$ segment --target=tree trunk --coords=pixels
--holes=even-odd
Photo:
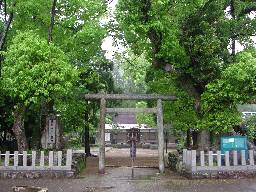
[[[90,149],[90,144],[89,139],[90,141],[89,130],[89,114],[88,105],[88,101],[87,103],[87,109],[85,111],[85,120],[84,135],[84,139],[85,153],[87,157],[90,156],[91,156]]]
[[[12,128],[12,130],[14,134],[17,141],[18,149],[19,152],[21,152],[25,150],[28,150],[28,146],[25,133],[24,124],[24,117],[26,108],[24,104],[18,104],[14,112],[14,124]]]
[[[189,128],[186,133],[186,147],[188,150],[191,146],[191,133]]]
[[[1,34],[0,43],[0,50],[2,51],[4,46],[7,35],[8,32],[11,24],[13,20],[14,13],[13,10],[10,14],[8,19],[5,23],[4,28]],[[14,8],[16,4],[16,3],[14,1],[13,6]],[[5,14],[7,14],[6,12]],[[6,5],[5,6],[6,8]]]
[[[56,8],[57,0],[53,0],[52,8],[51,13],[51,21],[48,32],[48,43],[51,43],[53,39],[52,36],[53,31],[54,23],[56,12]]]
[[[231,55],[234,56],[235,56],[236,52],[236,43],[235,34],[233,34],[232,33],[231,42]],[[232,19],[233,20],[237,19],[235,17],[235,9],[234,0],[231,0],[230,3],[230,12]],[[233,32],[234,33],[234,29],[233,30],[232,28]]]

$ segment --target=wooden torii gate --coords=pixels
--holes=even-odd
[[[99,173],[104,175],[105,171],[105,119],[106,113],[117,113],[121,112],[136,113],[153,113],[157,114],[158,139],[158,143],[159,165],[159,169],[160,173],[163,173],[165,168],[164,163],[164,141],[163,122],[163,118],[162,101],[172,101],[177,100],[175,96],[152,95],[139,95],[119,94],[86,94],[85,97],[86,100],[100,100],[100,131],[99,154]],[[157,107],[153,108],[106,108],[106,100],[157,100]]]

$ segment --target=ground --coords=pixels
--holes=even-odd
[[[138,154],[135,171],[135,177],[131,179],[131,170],[129,158],[129,149],[109,149],[108,147],[106,155],[107,167],[105,175],[97,175],[97,163],[98,159],[94,157],[89,158],[87,164],[87,169],[83,171],[79,178],[75,179],[39,179],[29,180],[25,179],[13,180],[10,179],[6,180],[0,180],[0,192],[11,192],[12,186],[24,185],[44,187],[48,188],[50,192],[126,192],[217,192],[252,192],[256,190],[256,179],[241,179],[233,180],[229,179],[225,180],[189,180],[173,172],[167,170],[165,174],[159,174],[157,167],[158,162],[157,159],[157,150],[152,150],[138,149]]]

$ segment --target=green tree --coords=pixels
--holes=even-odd
[[[5,54],[5,61],[2,69],[3,87],[10,95],[18,101],[15,106],[13,131],[17,140],[19,152],[28,148],[24,128],[24,115],[27,107],[32,103],[39,103],[44,98],[48,100],[52,99],[57,100],[68,92],[77,78],[77,71],[68,63],[68,59],[60,49],[52,44],[48,45],[47,41],[41,38],[33,32],[19,33],[15,38]]]
[[[255,1],[225,1],[227,0],[214,1],[200,0],[191,2],[186,0],[182,1],[175,1],[165,0],[155,1],[149,0],[139,1],[128,1],[120,0],[117,9],[117,20],[119,24],[120,35],[124,37],[128,45],[138,54],[146,52],[148,60],[151,62],[153,67],[148,72],[147,82],[153,82],[158,79],[163,78],[167,81],[164,89],[159,84],[159,87],[154,87],[153,92],[163,92],[159,90],[170,90],[174,92],[164,92],[168,94],[178,93],[168,87],[175,87],[187,95],[184,100],[176,110],[182,108],[182,104],[189,98],[189,103],[194,102],[193,106],[188,110],[191,121],[197,120],[196,123],[190,122],[186,128],[191,128],[195,130],[201,128],[200,124],[208,114],[201,110],[202,103],[201,98],[208,84],[217,80],[221,77],[221,72],[233,62],[234,52],[229,53],[230,42],[238,41],[247,47],[251,47],[251,42],[250,37],[255,34],[255,18],[250,18],[248,15],[255,10]],[[154,71],[162,70],[161,77],[154,76]],[[231,18],[224,12],[230,8]],[[165,79],[166,74],[171,74],[169,78],[173,80]],[[171,114],[171,110],[165,112]],[[214,118],[211,118],[212,123]]]

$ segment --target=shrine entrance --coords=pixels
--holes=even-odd
[[[162,101],[172,101],[177,100],[175,96],[152,95],[137,95],[117,94],[86,94],[85,97],[86,100],[100,100],[100,128],[99,133],[100,131],[99,148],[99,173],[104,175],[105,171],[105,121],[106,113],[118,113],[122,112],[131,113],[153,113],[157,115],[158,140],[158,145],[159,167],[159,173],[163,173],[165,168],[164,163],[164,137],[163,122],[163,118]],[[109,100],[156,100],[157,102],[157,106],[153,108],[106,108],[106,101]]]

